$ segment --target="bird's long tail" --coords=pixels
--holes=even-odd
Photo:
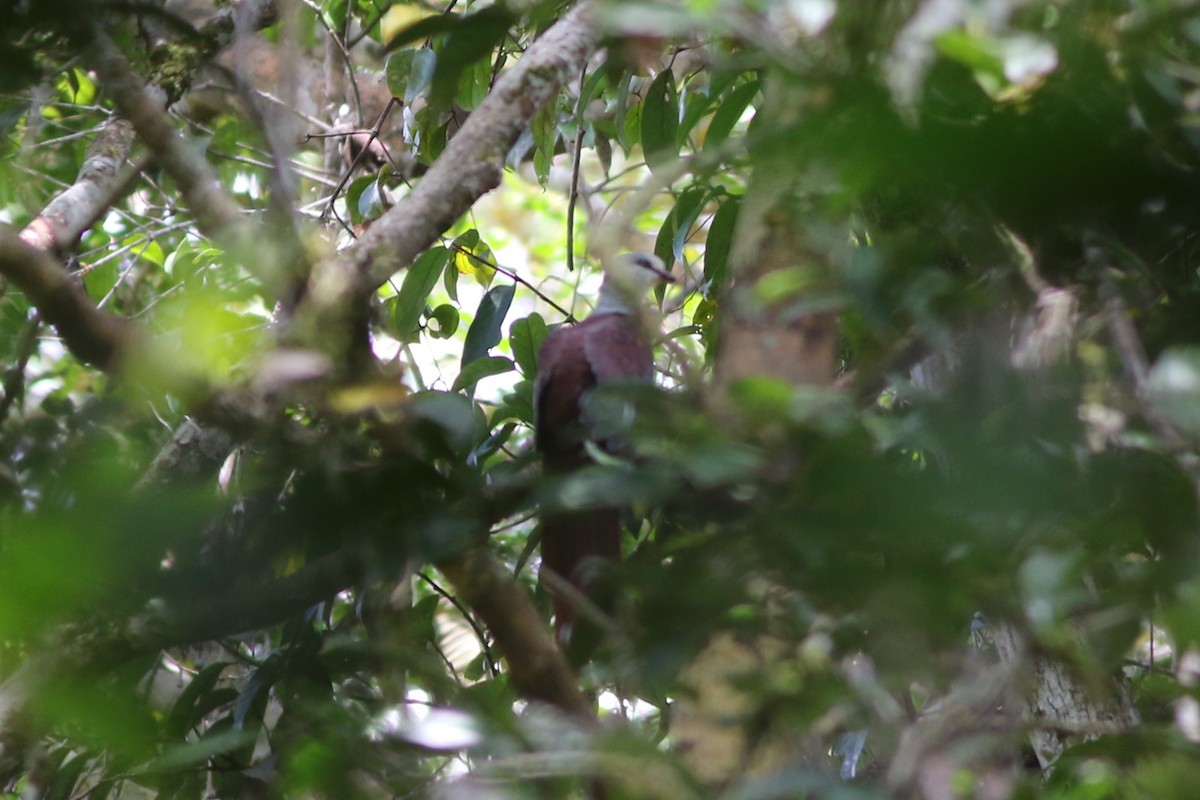
[[[617,508],[599,508],[549,515],[543,520],[541,549],[543,574],[548,569],[605,612],[612,611],[613,599],[608,578],[614,565],[620,560],[620,516]],[[565,647],[577,638],[579,625],[578,599],[574,594],[557,588],[549,581],[543,580],[543,584],[553,597],[556,639]]]

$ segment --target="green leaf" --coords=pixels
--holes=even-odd
[[[683,259],[683,245],[709,193],[709,186],[692,186],[682,192],[661,227],[655,243],[655,254],[667,264]]]
[[[452,391],[472,390],[478,381],[489,376],[506,373],[515,369],[514,362],[509,358],[492,356],[475,359],[463,368],[452,386]]]
[[[228,666],[230,662],[216,662],[202,669],[183,690],[172,706],[164,725],[164,732],[171,739],[181,739],[199,721],[193,712],[199,699],[204,695],[212,691],[223,670]]]
[[[964,30],[949,30],[936,37],[936,45],[938,52],[946,58],[967,67],[979,77],[984,76],[999,81],[1004,81],[1004,64],[995,42],[972,34]]]
[[[625,153],[628,154],[632,145],[640,141],[640,103],[630,106],[629,101],[632,96],[630,90],[632,75],[625,74],[614,90],[617,99],[614,111],[613,125],[618,139]],[[629,116],[636,116],[635,120],[630,120]],[[636,115],[632,114],[636,110]]]
[[[150,765],[149,769],[154,772],[173,772],[186,769],[194,769],[206,763],[212,756],[231,752],[253,742],[257,735],[256,731],[232,729],[213,733],[208,733],[201,740],[168,748],[160,759]]]
[[[283,660],[275,653],[259,666],[244,687],[234,704],[232,715],[234,728],[239,731],[245,728],[247,721],[258,722],[265,710],[270,689],[283,673]]]
[[[89,296],[94,300],[99,301],[109,293],[117,283],[120,275],[116,259],[110,259],[104,263],[86,272],[83,277],[83,282]]]
[[[447,339],[454,335],[459,326],[460,314],[455,306],[448,304],[441,304],[431,311],[427,317],[426,329],[434,339]]]
[[[405,407],[406,412],[414,418],[431,423],[440,429],[451,446],[464,451],[474,447],[486,432],[486,425],[475,403],[457,392],[426,391],[414,394]]]
[[[619,139],[627,155],[635,145],[641,144],[641,130],[643,110],[642,104],[637,104],[627,109],[618,128],[621,134]]]
[[[663,70],[649,86],[642,106],[641,127],[641,142],[649,167],[653,170],[673,161],[678,154],[677,135],[679,128],[679,109],[674,77],[670,70]]]
[[[70,800],[74,794],[74,788],[82,772],[89,762],[89,755],[85,752],[76,754],[68,758],[59,766],[51,771],[51,777],[45,791],[41,796],[47,800]]]
[[[480,60],[489,57],[494,49],[507,37],[509,28],[515,20],[514,15],[502,6],[495,5],[463,18],[447,33],[438,52],[438,60],[432,80],[430,103],[436,109],[446,108],[458,91],[460,78],[466,70]]]
[[[533,400],[534,381],[530,380],[521,380],[513,386],[512,391],[505,395],[503,403],[494,412],[492,416],[493,424],[509,419],[516,419],[532,425],[534,421]]]
[[[487,58],[482,58],[469,65],[460,76],[458,90],[455,96],[457,103],[467,112],[475,110],[486,97],[491,88],[491,79],[494,72],[498,74],[500,67],[495,65]]]
[[[359,224],[376,219],[382,215],[385,210],[380,184],[379,176],[373,175],[368,175],[355,181],[351,188],[358,187],[353,197],[348,190],[347,203],[350,208],[352,220]],[[388,169],[385,165],[384,170]]]
[[[449,258],[449,251],[441,247],[431,249],[422,254],[407,270],[399,293],[394,297],[389,299],[388,320],[389,332],[402,342],[411,342],[416,340],[419,320],[428,298]]]
[[[429,38],[433,36],[455,30],[462,18],[458,14],[447,13],[426,17],[417,21],[400,31],[389,41],[386,50],[392,51],[411,43]]]
[[[431,84],[438,60],[437,55],[432,49],[424,48],[414,52],[410,71],[403,95],[405,102],[410,103],[422,94]]]
[[[467,332],[461,363],[464,367],[479,358],[486,356],[488,351],[501,341],[501,327],[511,304],[515,290],[515,285],[502,285],[489,290],[482,299],[476,311],[474,319]]]
[[[558,139],[557,112],[556,108],[551,104],[537,113],[530,124],[535,144],[534,161],[535,174],[541,187],[545,189],[550,172]]]
[[[431,48],[401,50],[391,54],[388,59],[386,69],[386,77],[388,88],[394,97],[402,98],[407,103],[411,103],[430,85],[437,63],[437,55]]]
[[[387,60],[385,70],[386,81],[390,92],[395,97],[404,97],[409,83],[409,78],[412,73],[413,63],[415,55],[420,50],[407,49],[390,54]]]
[[[601,92],[608,77],[606,71],[602,69],[598,69],[591,74],[586,81],[583,89],[577,102],[577,108],[582,111],[586,109],[593,99]]]
[[[490,285],[496,273],[494,266],[495,258],[489,246],[483,242],[477,230],[472,228],[456,238],[450,247],[453,252],[454,265],[458,273],[471,276],[478,284],[486,288]]]
[[[749,104],[759,91],[760,83],[757,79],[734,88],[725,99],[721,101],[706,131],[703,148],[707,150],[712,147],[717,147],[727,139]]]
[[[718,209],[709,225],[704,258],[704,279],[708,283],[707,292],[709,296],[713,296],[726,280],[727,268],[741,197],[736,195],[726,198]]]
[[[548,333],[547,325],[541,315],[535,312],[526,317],[514,322],[510,328],[510,345],[523,376],[531,380],[537,375],[537,355]]]
[[[707,95],[700,92],[690,92],[685,95],[683,116],[676,135],[676,147],[681,148],[687,141],[690,134],[711,105],[711,98]]]

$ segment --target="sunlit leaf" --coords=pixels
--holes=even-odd
[[[490,285],[496,273],[495,258],[490,247],[483,241],[476,229],[471,229],[457,237],[452,244],[454,266],[459,274],[471,276],[478,284],[486,288]],[[455,292],[452,296],[457,297]]]
[[[438,247],[424,252],[406,271],[399,293],[388,301],[388,319],[390,331],[399,339],[406,342],[415,341],[420,317],[426,302],[449,258],[449,251],[444,248]]]
[[[539,313],[533,313],[526,317],[516,321],[511,325],[509,338],[511,347],[517,363],[524,377],[531,379],[537,374],[537,355],[548,333],[547,325]]]

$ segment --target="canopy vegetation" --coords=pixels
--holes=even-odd
[[[828,798],[1191,797],[1200,781],[1200,260],[1200,8],[1190,0],[1030,1],[638,0],[390,2],[386,0],[48,0],[0,5],[0,791],[13,798],[390,797]],[[542,476],[532,439],[536,354],[549,329],[587,316],[604,262],[627,250],[654,251],[679,280],[652,297],[657,383],[598,391],[624,448],[561,480]],[[553,640],[550,597],[537,580],[538,508],[623,507],[626,531],[614,610],[584,609],[601,637],[587,660],[565,658]]]

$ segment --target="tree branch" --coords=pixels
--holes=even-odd
[[[475,110],[412,191],[372,225],[366,233],[336,259],[314,269],[307,294],[296,316],[297,336],[301,341],[324,342],[328,348],[343,349],[348,341],[347,334],[331,342],[330,331],[346,331],[358,305],[398,270],[407,267],[482,196],[499,184],[507,152],[538,111],[550,102],[581,69],[598,42],[599,34],[589,14],[595,0],[583,0],[525,51],[517,65],[503,74],[488,97]]]
[[[508,664],[512,683],[525,698],[545,702],[577,718],[595,721],[591,705],[582,693],[564,655],[551,638],[547,627],[537,612],[525,591],[498,566],[489,550],[479,546],[438,566],[453,584],[458,598],[473,610],[487,626]]]
[[[84,230],[88,222],[95,219],[106,210],[127,178],[120,169],[128,157],[133,143],[134,132],[128,121],[111,117],[89,146],[75,183],[55,197],[43,208],[42,212],[21,231],[20,238],[31,246],[60,255],[74,243],[74,238]]]
[[[157,85],[147,86],[134,72],[125,56],[97,22],[92,27],[86,53],[118,111],[132,126],[138,137],[154,155],[156,161],[175,181],[201,232],[219,244],[243,263],[277,296],[287,287],[283,266],[270,249],[261,246],[261,231],[243,216],[240,206],[225,190],[200,150],[185,140],[165,112],[169,93]],[[216,30],[219,36],[232,36],[233,24],[220,17],[220,24],[205,26]],[[251,14],[255,24],[266,24],[272,17],[262,14]],[[219,38],[213,56],[230,39]],[[257,9],[271,4],[256,4]]]
[[[40,311],[44,319],[55,327],[67,348],[78,358],[105,371],[113,371],[135,339],[133,326],[125,320],[106,313],[97,308],[81,287],[50,253],[29,244],[11,228],[0,226],[0,272],[22,290]]]

